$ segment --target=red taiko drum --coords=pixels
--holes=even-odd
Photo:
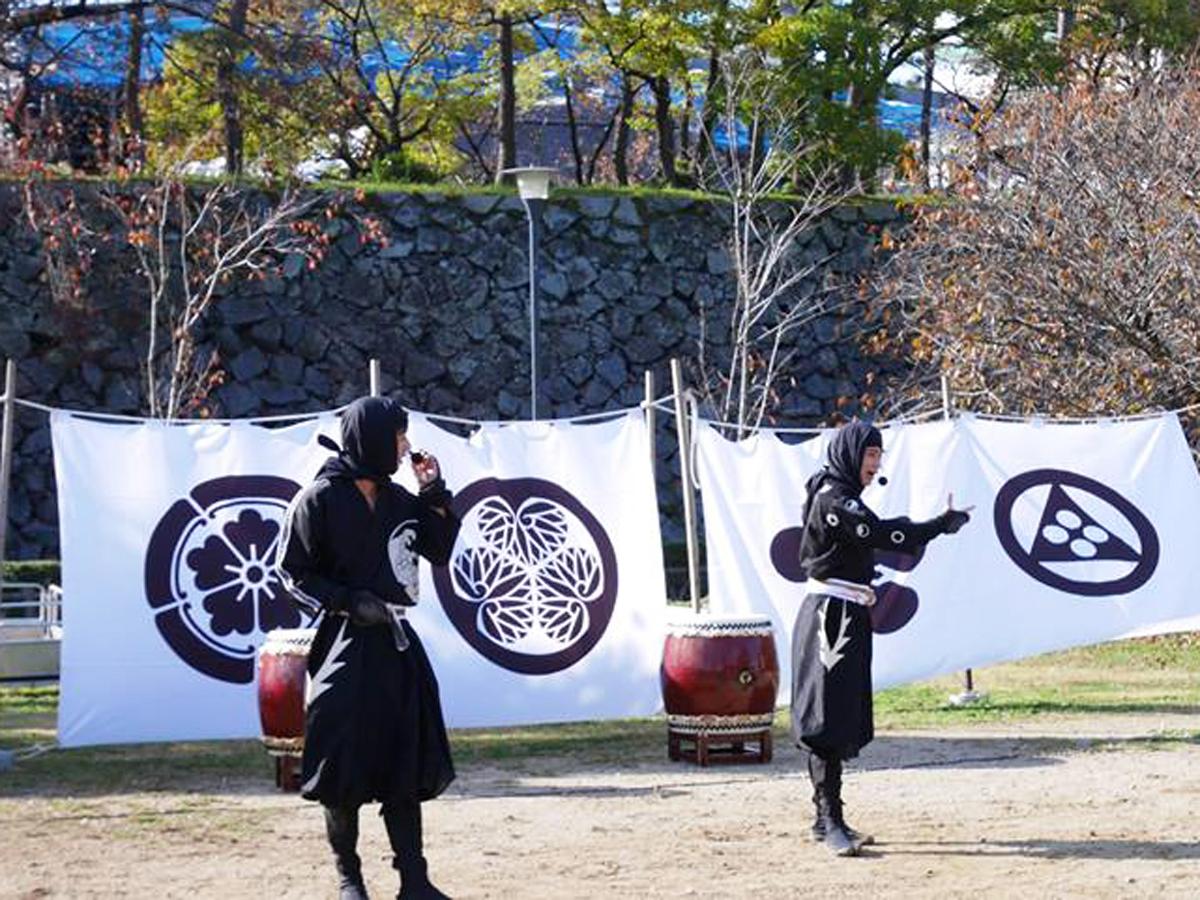
[[[771,621],[765,616],[716,617],[708,616],[681,621],[668,626],[660,672],[661,684],[669,731],[682,735],[749,732],[771,728],[779,682],[779,668]]]
[[[258,661],[258,700],[263,744],[276,761],[276,783],[281,789],[292,790],[298,789],[299,761],[303,751],[307,660],[316,629],[276,629],[269,632],[259,650]]]

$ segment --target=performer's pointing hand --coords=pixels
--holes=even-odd
[[[951,491],[948,495],[947,507],[949,511],[954,511],[954,505],[953,494]],[[959,510],[959,511],[970,514],[975,507],[972,505]]]
[[[973,505],[960,510],[954,509],[952,492],[948,494],[947,509],[942,515],[944,533],[951,534],[955,533],[970,520],[970,512],[974,509]]]

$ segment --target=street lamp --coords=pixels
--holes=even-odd
[[[537,297],[537,224],[540,220],[542,209],[549,196],[550,181],[556,170],[552,168],[534,166],[505,169],[502,174],[515,176],[519,195],[527,212],[529,241],[528,261],[529,271],[529,320],[531,419],[538,419],[537,382],[537,328],[538,320]]]

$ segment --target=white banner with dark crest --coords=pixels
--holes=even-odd
[[[268,629],[307,625],[282,589],[274,568],[275,546],[285,508],[300,486],[310,481],[328,453],[315,444],[320,429],[337,434],[337,420],[330,416],[285,428],[265,428],[246,423],[169,425],[154,421],[128,423],[96,420],[56,411],[51,419],[59,507],[64,607],[58,734],[62,746],[162,740],[253,737],[259,733],[255,680],[256,650]]]
[[[252,737],[260,734],[255,683],[256,652],[270,628],[307,626],[281,588],[272,563],[284,510],[300,486],[309,483],[329,453],[315,442],[320,432],[338,437],[338,421],[332,414],[280,429],[250,424],[111,422],[56,411],[51,418],[59,503],[65,605],[58,735],[63,746],[142,741]],[[408,432],[413,445],[438,455],[465,522],[449,568],[435,572],[421,564],[420,602],[412,617],[432,657],[450,726],[504,725],[650,714],[657,709],[665,591],[655,495],[644,416],[634,411],[601,423],[484,424],[469,438],[455,436],[414,413]]]
[[[464,525],[447,568],[421,567],[421,601],[411,616],[435,665],[448,725],[458,727],[589,720],[651,714],[661,706],[658,676],[663,640],[665,588],[657,508],[645,417],[637,410],[603,422],[484,423],[468,440],[454,436],[414,413],[408,430],[413,446],[434,452],[447,474]]]
[[[1200,518],[1200,479],[1177,417],[1166,415],[1148,419],[1090,424],[996,422],[971,418],[884,428],[883,470],[890,484],[868,487],[863,498],[878,515],[928,519],[942,511],[951,492],[958,507],[974,505],[973,520],[956,535],[936,538],[919,557],[879,552],[873,616],[875,684],[881,687],[1054,650],[1128,636],[1200,628]],[[783,669],[781,700],[786,698],[791,630],[804,590],[798,549],[805,480],[821,464],[828,433],[791,445],[769,431],[735,443],[712,427],[697,428],[711,608],[718,613],[766,613],[773,618]]]

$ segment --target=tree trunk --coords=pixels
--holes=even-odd
[[[1056,38],[1060,46],[1069,39],[1074,29],[1076,16],[1076,12],[1073,4],[1067,4],[1059,8],[1057,15],[1056,32]]]
[[[701,168],[712,149],[718,119],[720,102],[719,93],[720,52],[715,37],[709,53],[708,71],[701,116],[701,136],[696,151],[697,171]]]
[[[930,168],[931,157],[930,146],[932,119],[933,86],[936,57],[935,46],[931,41],[924,49],[924,76],[922,96],[920,132],[920,155],[921,172],[920,183],[925,190],[931,189]]]
[[[701,136],[697,143],[695,155],[697,172],[704,164],[707,154],[715,149],[712,144],[721,104],[720,95],[720,79],[721,49],[725,42],[726,30],[725,18],[728,10],[728,0],[724,0],[717,9],[709,34],[709,46],[707,78],[703,98],[703,105],[700,118]]]
[[[229,17],[219,53],[216,81],[217,94],[222,112],[225,148],[225,171],[228,176],[240,176],[244,168],[244,137],[237,83],[237,71],[238,57],[244,42],[249,0],[232,0],[229,10]]]
[[[690,160],[691,147],[690,134],[692,106],[695,100],[690,79],[685,82],[685,101],[681,116],[679,127],[680,143],[680,158],[685,161]]]
[[[622,95],[620,113],[617,125],[617,133],[613,152],[615,173],[619,184],[625,186],[629,184],[628,159],[628,149],[630,134],[630,127],[629,123],[633,113],[635,94],[629,73],[622,73]]]
[[[676,169],[676,158],[674,128],[674,121],[671,114],[670,81],[666,75],[660,75],[653,78],[652,85],[655,101],[655,118],[657,128],[661,178],[671,186],[678,186],[678,175]]]
[[[585,184],[592,185],[595,180],[596,167],[606,145],[616,126],[617,121],[620,117],[621,112],[620,107],[611,115],[598,141],[592,151],[587,166],[585,178]]]
[[[130,32],[123,91],[123,130],[118,157],[128,165],[140,163],[143,159],[143,123],[140,102],[140,77],[145,29],[143,11],[140,7],[129,12],[128,19]]]
[[[569,77],[564,74],[560,76],[563,83],[565,106],[571,149],[574,162],[576,184],[582,186],[584,183],[584,161],[580,144],[578,124],[573,101],[573,89]]]
[[[511,178],[502,174],[505,169],[514,168],[517,164],[516,127],[516,102],[513,24],[511,16],[504,15],[499,20],[500,73],[498,154],[497,158],[496,179],[498,183]]]

